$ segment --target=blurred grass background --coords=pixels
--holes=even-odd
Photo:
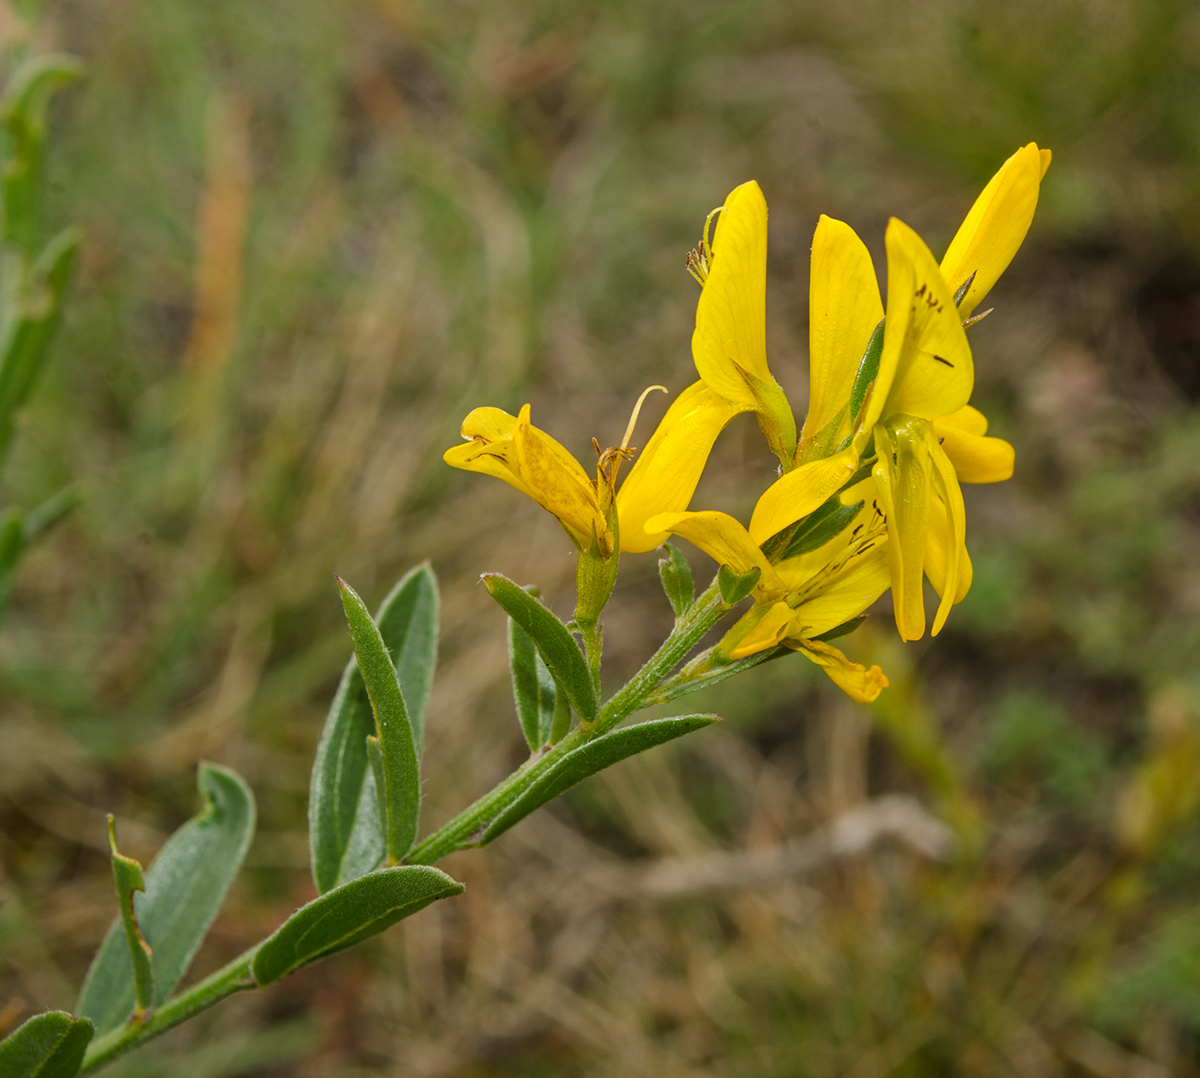
[[[1183,0],[1084,0],[602,3],[520,2],[53,0],[36,42],[81,56],[88,75],[53,107],[47,230],[75,221],[87,235],[61,333],[3,475],[6,497],[29,507],[73,479],[83,505],[22,564],[0,643],[0,1026],[71,1002],[113,911],[102,814],[116,811],[126,851],[143,859],[194,809],[194,762],[203,756],[238,768],[259,796],[260,829],[246,870],[193,972],[209,972],[310,897],[304,817],[311,752],[349,645],[331,576],[337,570],[374,603],[405,568],[430,557],[444,587],[443,654],[426,738],[426,827],[441,823],[521,759],[505,676],[503,619],[474,582],[484,569],[540,584],[562,614],[570,608],[571,550],[553,520],[503,485],[449,470],[439,460],[471,406],[533,404],[533,417],[581,457],[620,438],[633,398],[649,382],[686,387],[696,288],[682,266],[706,213],[737,183],[756,177],[770,202],[769,346],[777,377],[804,408],[808,242],[820,211],[849,220],[880,257],[887,216],[902,216],[939,252],[996,166],[1029,139],[1055,151],[1032,233],[974,335],[979,403],[1019,454],[1013,482],[967,491],[976,584],[937,642],[898,645],[885,608],[848,646],[894,681],[873,710],[849,705],[800,659],[768,665],[701,701],[727,723],[607,773],[489,848],[448,862],[467,894],[261,995],[229,1002],[111,1070],[127,1076],[313,1075],[1156,1076],[1200,1074],[1200,95],[1200,15]],[[915,794],[960,832],[959,856],[943,866],[889,843],[797,879],[664,900],[609,901],[589,871],[798,838],[883,793]],[[652,556],[628,557],[607,622],[612,678],[632,671],[669,626]],[[772,472],[757,429],[744,417],[724,435],[696,503],[745,514]]]

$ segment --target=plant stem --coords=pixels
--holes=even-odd
[[[504,780],[416,846],[403,861],[407,864],[432,864],[451,853],[476,844],[474,837],[563,756],[611,728],[647,704],[667,676],[726,612],[715,580],[677,621],[672,633],[635,676],[604,707],[595,723],[577,726],[557,743],[535,754]],[[159,1035],[232,994],[257,987],[249,971],[258,943],[220,970],[167,1001],[144,1022],[131,1021],[97,1039],[89,1047],[80,1073],[93,1070],[123,1053]],[[598,653],[599,629],[595,633]]]
[[[124,1025],[103,1035],[89,1045],[79,1074],[97,1068],[136,1046],[163,1033],[232,994],[256,987],[250,973],[250,966],[259,944],[258,943],[212,975],[167,1001],[142,1023],[131,1020]]]

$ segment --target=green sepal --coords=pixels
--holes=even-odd
[[[757,567],[752,568],[747,574],[738,574],[730,567],[726,565],[721,565],[718,571],[717,583],[723,604],[727,607],[734,605],[749,595],[758,582],[761,576],[761,569]]]
[[[396,866],[370,873],[336,888],[302,907],[258,947],[251,965],[251,976],[259,987],[270,984],[299,968],[377,934],[436,900],[463,893],[464,887],[440,870],[429,866]]]
[[[199,767],[198,784],[203,809],[169,838],[145,872],[145,891],[138,903],[140,929],[152,948],[156,1006],[160,1005],[177,985],[204,938],[242,862],[254,832],[255,808],[252,792],[233,771],[206,762]],[[121,918],[115,919],[88,972],[75,1009],[79,1015],[91,1019],[100,1035],[120,1026],[133,1014],[136,1000],[134,980]]]
[[[883,350],[885,319],[881,319],[877,324],[862,357],[851,389],[850,404],[850,415],[852,420],[856,422],[870,387],[877,377]]]
[[[663,587],[676,618],[682,617],[694,602],[694,586],[693,575],[689,564],[679,549],[669,542],[662,546],[664,556],[658,562],[659,572]]]
[[[413,845],[419,821],[420,795],[419,759],[417,755],[414,733],[400,688],[396,670],[383,637],[362,600],[348,583],[337,579],[358,663],[371,705],[382,763],[383,795],[381,802],[385,810],[383,832],[386,857],[390,864],[397,864]]]
[[[309,840],[313,880],[321,893],[377,868],[385,853],[376,784],[368,763],[366,738],[375,733],[375,723],[368,694],[354,656],[348,662],[328,713],[312,769],[309,802]],[[436,658],[438,626],[438,589],[433,571],[426,563],[405,573],[381,604],[374,618],[394,664],[419,748]]]
[[[500,574],[484,574],[482,579],[490,594],[532,640],[559,688],[566,692],[571,704],[585,721],[594,721],[599,710],[595,687],[582,652],[567,628],[552,612],[517,584]]]
[[[568,753],[544,773],[505,810],[485,827],[477,840],[478,845],[487,844],[535,810],[586,778],[624,759],[719,721],[719,716],[705,714],[660,719],[622,728],[597,738]]]
[[[107,820],[110,855],[113,875],[128,946],[135,987],[135,1018],[140,1018],[153,1007],[155,994],[151,949],[140,930],[133,902],[133,892],[145,892],[145,883],[140,862],[119,853],[116,836],[115,817],[109,813]]]
[[[866,502],[860,501],[851,505],[843,505],[839,497],[835,494],[810,514],[772,536],[761,547],[772,564],[816,550],[833,539],[854,522]]]
[[[530,751],[535,752],[550,740],[555,712],[557,694],[554,680],[531,638],[513,619],[508,618],[508,647],[513,694],[519,721]]]
[[[740,366],[735,364],[755,399],[757,419],[772,451],[777,457],[785,471],[794,467],[797,438],[795,419],[790,405],[781,387],[772,379],[762,380]]]
[[[81,1066],[85,1052],[94,1032],[92,1023],[84,1018],[76,1018],[63,1011],[49,1011],[30,1018],[0,1043],[0,1074],[5,1078],[74,1078]]]

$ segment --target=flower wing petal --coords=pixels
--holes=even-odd
[[[858,451],[852,447],[832,456],[804,464],[775,481],[759,499],[751,519],[750,534],[756,542],[764,542],[771,536],[815,510],[850,479],[858,465]]]
[[[518,469],[533,498],[561,521],[572,533],[584,548],[588,547],[594,537],[604,537],[606,526],[594,486],[578,461],[555,439],[529,422],[530,406],[524,405],[514,426],[513,441]]]
[[[664,513],[651,518],[646,525],[647,532],[668,532],[684,538],[702,550],[720,564],[728,566],[739,574],[746,574],[757,566],[762,574],[754,592],[761,596],[781,594],[784,586],[775,570],[742,524],[731,516],[717,511],[702,511],[681,513]]]

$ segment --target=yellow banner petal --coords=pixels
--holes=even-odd
[[[1037,205],[1040,181],[1050,163],[1050,150],[1040,150],[1035,143],[1030,143],[1013,154],[993,177],[975,203],[951,243],[941,264],[942,272],[953,294],[974,274],[971,284],[958,309],[961,319],[968,318],[1008,266],[1027,234]]]
[[[878,665],[867,668],[860,664],[851,662],[840,650],[824,642],[808,640],[801,640],[792,645],[811,661],[822,668],[828,677],[851,698],[860,703],[871,703],[878,697],[882,689],[890,683]]]
[[[933,430],[954,468],[960,482],[977,483],[987,483],[1003,481],[1012,477],[1015,463],[1015,452],[1012,446],[1001,438],[983,437],[948,426],[941,420],[934,420]]]
[[[870,253],[854,231],[844,223],[821,214],[813,240],[810,277],[809,322],[810,403],[801,436],[802,444],[811,442],[847,404],[859,364],[877,323],[885,316]]]
[[[739,574],[746,574],[756,567],[760,569],[762,574],[754,592],[760,599],[781,594],[784,589],[783,582],[743,525],[733,517],[717,511],[659,514],[646,522],[647,532],[666,532],[680,536],[699,548],[721,565],[726,565]]]
[[[750,534],[756,542],[764,542],[771,536],[810,513],[841,488],[853,475],[858,465],[858,452],[852,447],[833,456],[804,464],[775,481],[759,499],[751,519]]]
[[[670,407],[618,491],[616,502],[619,516],[621,550],[628,552],[645,552],[661,545],[670,536],[666,531],[646,532],[646,520],[657,514],[686,511],[716,438],[733,417],[746,410],[746,406],[726,400],[702,382],[696,382],[682,393]]]
[[[750,181],[731,192],[718,219],[712,245],[712,264],[698,304],[692,352],[700,377],[716,392],[728,400],[755,407],[754,395],[739,372],[738,366],[764,381],[773,381],[767,362],[765,340],[765,300],[767,232],[767,205],[757,182]]]
[[[869,426],[896,412],[930,419],[958,411],[967,403],[973,387],[974,375],[970,348],[950,291],[926,245],[910,227],[893,217],[885,234],[888,257],[888,312],[879,376],[865,411],[864,424]]]

